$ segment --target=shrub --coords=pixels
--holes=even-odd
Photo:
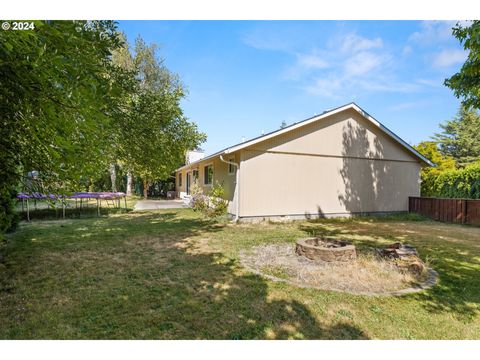
[[[205,213],[208,208],[208,198],[203,192],[202,188],[195,182],[191,187],[190,192],[191,192],[191,196],[190,200],[189,205],[195,211],[199,211],[203,213]]]
[[[202,212],[204,216],[211,217],[216,217],[224,215],[227,213],[228,202],[224,198],[225,191],[222,185],[218,182],[214,185],[213,185],[208,194],[204,194],[202,188],[198,184],[194,183],[191,188],[191,197],[189,205],[191,206],[194,211],[198,211]]]
[[[209,197],[210,201],[209,212],[211,213],[208,215],[212,217],[217,216],[221,216],[227,213],[228,202],[224,199],[225,191],[222,185],[217,182],[211,189],[209,192]]]
[[[441,197],[446,198],[461,198],[480,199],[480,162],[478,162],[461,169],[448,170],[438,173],[433,172],[427,177],[423,179],[422,186],[422,195],[425,196]]]
[[[8,189],[5,185],[0,188],[0,239],[1,241],[3,231],[4,232],[14,231],[17,226],[19,221],[19,217],[14,208],[14,198],[16,193],[15,189]]]

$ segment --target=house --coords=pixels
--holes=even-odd
[[[408,196],[420,196],[420,171],[423,166],[434,166],[430,161],[354,103],[350,103],[281,129],[232,146],[184,166],[176,170],[176,189],[182,198],[189,195],[193,182],[197,182],[206,191],[216,182],[223,184],[229,205],[227,211],[238,219],[247,220],[274,218],[298,218],[348,216],[355,214],[376,214],[408,211]]]

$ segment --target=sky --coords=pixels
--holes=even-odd
[[[171,71],[178,74],[189,92],[181,104],[186,116],[209,136],[202,146],[207,155],[250,138],[278,129],[283,121],[291,124],[354,101],[367,112],[411,145],[429,139],[433,134],[440,131],[439,124],[454,117],[458,110],[460,103],[451,90],[443,85],[443,81],[458,71],[466,58],[466,54],[458,40],[452,36],[451,29],[455,22],[437,21],[119,21],[119,27],[132,45],[139,34],[147,43],[159,44],[159,55]]]

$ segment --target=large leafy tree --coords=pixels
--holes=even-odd
[[[121,139],[122,133],[118,131],[119,126],[123,126],[122,115],[128,115],[132,101],[132,97],[135,96],[133,91],[124,97],[122,102],[124,111],[122,113],[114,122],[113,127],[110,132],[110,135],[112,139],[111,144],[110,162],[109,169],[112,191],[117,191],[116,182],[117,173],[116,172],[117,165],[126,165],[120,159],[120,155],[119,150],[121,146]],[[135,77],[135,68],[127,39],[124,33],[119,33],[118,36],[122,42],[122,46],[116,49],[112,53],[112,64],[121,68],[132,76],[128,80],[133,80],[132,89],[136,90]],[[131,169],[127,168],[127,195],[131,195],[132,191],[132,178]]]
[[[169,71],[162,60],[157,57],[157,49],[155,45],[148,45],[139,37],[135,43],[133,62],[137,80],[137,90],[132,98],[130,111],[127,115],[122,117],[120,143],[121,161],[138,176],[142,177],[144,184],[144,196],[147,197],[147,191],[151,183],[156,180],[165,180],[169,178],[174,170],[185,161],[185,154],[187,150],[198,147],[206,138],[205,134],[198,131],[197,126],[185,117],[180,106],[180,101],[185,95],[184,87],[179,80],[178,76]]]
[[[0,216],[5,222],[4,228],[8,226],[8,215],[11,211],[5,196],[14,190],[19,181],[23,181],[26,173],[35,169],[38,173],[42,191],[68,191],[77,187],[81,179],[92,176],[105,166],[106,156],[110,151],[108,130],[112,119],[118,118],[122,111],[117,100],[124,97],[127,74],[122,68],[114,66],[111,61],[111,52],[122,45],[117,33],[116,24],[110,21],[34,21],[35,29],[27,31],[0,31],[0,173],[1,183],[0,194],[2,198]]]
[[[470,163],[480,160],[480,117],[477,111],[473,109],[468,109],[462,105],[459,111],[455,118],[439,125],[443,130],[440,134],[435,134],[434,139],[438,142],[440,151],[444,156],[448,156],[454,158],[458,166],[464,166]]]
[[[445,80],[445,85],[451,88],[457,97],[463,99],[463,104],[469,108],[480,108],[480,20],[475,20],[468,26],[464,26],[457,24],[453,29],[453,34],[461,43],[466,51],[468,51],[468,57],[459,72],[455,74],[451,77]]]

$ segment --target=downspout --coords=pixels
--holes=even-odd
[[[238,164],[234,162],[228,161],[223,158],[223,155],[220,155],[220,160],[225,163],[232,165],[236,167],[236,178],[237,196],[236,209],[235,222],[238,222],[239,218],[240,210],[240,173],[239,164]]]

